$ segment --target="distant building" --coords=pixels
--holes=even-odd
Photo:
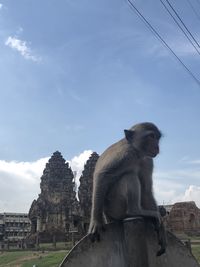
[[[3,214],[0,214],[0,242],[3,240],[4,236],[4,222],[3,218],[4,218]]]
[[[194,201],[191,201],[187,202],[180,202],[173,204],[175,205],[170,205],[164,206],[166,209],[167,213],[164,219],[167,229],[177,234],[182,233],[184,233],[190,235],[200,235],[200,210],[196,205]]]
[[[22,246],[22,244],[25,238],[29,235],[31,228],[31,223],[28,217],[28,214],[24,213],[0,213],[0,241],[1,247],[7,245]]]

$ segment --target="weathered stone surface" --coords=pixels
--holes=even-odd
[[[78,192],[79,202],[80,202],[81,210],[83,221],[83,227],[85,232],[87,232],[88,225],[89,225],[91,209],[92,201],[92,195],[93,179],[93,175],[96,163],[99,157],[99,155],[95,152],[93,152],[89,159],[87,161],[84,167],[84,169],[80,178],[80,184]]]
[[[153,229],[152,224],[146,223],[142,220],[138,221],[130,221],[123,224],[111,224],[106,226],[106,231],[102,233],[100,242],[91,243],[89,237],[87,236],[80,241],[71,251],[66,257],[59,267],[127,267],[181,267],[199,267],[199,265],[186,246],[172,234],[168,232],[168,243],[167,252],[158,258],[156,254],[159,248],[156,234]]]
[[[165,223],[167,228],[171,231],[175,233],[195,234],[194,235],[200,234],[200,210],[193,201],[189,201],[191,202],[183,202],[175,203],[165,217]]]
[[[75,186],[74,177],[71,169],[68,163],[66,163],[60,152],[56,151],[49,160],[43,172],[40,185],[41,191],[37,200],[34,200],[31,206],[29,213],[29,217],[32,223],[32,235],[39,232],[40,239],[43,239],[45,241],[50,241],[55,235],[58,241],[59,240],[65,239],[68,232],[73,222],[74,217],[80,214],[80,209],[79,204],[76,198]]]

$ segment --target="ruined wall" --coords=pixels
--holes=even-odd
[[[183,202],[175,203],[165,218],[166,227],[171,231],[175,233],[180,233],[193,234],[195,235],[200,234],[200,210],[193,201],[189,201],[191,202]]]

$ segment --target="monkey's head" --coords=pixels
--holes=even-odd
[[[157,156],[159,152],[159,141],[162,135],[160,131],[153,123],[146,122],[144,123],[137,124],[130,129],[128,130],[124,130],[126,139],[136,150],[140,152],[141,155],[150,157],[152,158]]]

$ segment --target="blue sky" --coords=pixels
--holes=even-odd
[[[200,87],[170,53],[155,37],[130,8],[125,0],[58,0],[20,0],[16,1],[0,0],[0,113],[0,161],[9,163],[36,162],[41,159],[49,157],[54,151],[59,150],[68,161],[79,156],[86,151],[91,150],[102,153],[106,147],[123,137],[123,129],[128,128],[138,122],[151,121],[157,124],[164,134],[161,144],[161,153],[155,163],[155,192],[159,202],[169,203],[178,200],[194,200],[200,204],[198,197],[200,190],[199,180],[200,176],[200,125],[199,121],[200,111]],[[159,0],[155,1],[136,0],[134,3],[191,71],[200,80],[200,57],[166,12]],[[187,0],[179,1],[170,0],[196,39],[200,42],[200,21]],[[9,177],[5,170],[0,171],[2,183],[10,183]],[[190,0],[197,13],[200,14],[200,1]],[[4,210],[8,207],[3,197],[0,201],[0,209]],[[15,178],[18,185],[19,175]]]

